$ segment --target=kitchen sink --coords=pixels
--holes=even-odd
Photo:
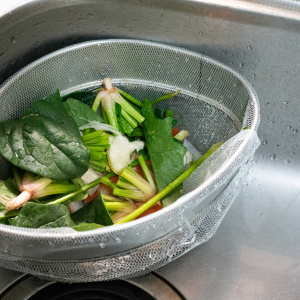
[[[283,0],[211,1],[107,0],[81,0],[75,1],[55,0],[10,0],[0,5],[0,84],[30,62],[63,47],[88,40],[115,38],[139,39],[166,43],[205,54],[229,66],[247,79],[253,86],[260,100],[261,118],[258,134],[262,143],[256,152],[249,177],[214,236],[208,241],[192,250],[183,256],[150,274],[126,281],[127,286],[144,290],[148,295],[140,293],[142,299],[192,299],[300,299],[300,293],[300,136],[300,2]],[[0,268],[0,285],[1,299],[28,299],[42,289],[54,284],[32,276]],[[115,289],[115,281],[111,286]]]

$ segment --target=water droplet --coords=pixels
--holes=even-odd
[[[115,239],[117,243],[121,243],[121,238],[117,237]]]
[[[252,48],[250,44],[247,48],[248,50],[252,50]]]
[[[291,128],[292,130],[292,126],[287,126],[286,129],[290,130]]]
[[[102,243],[99,243],[100,248],[103,248],[101,249],[105,248],[105,243],[101,242]]]
[[[293,134],[297,134],[298,133],[298,129],[294,129],[293,132]]]
[[[156,256],[156,253],[152,252],[149,254],[149,257],[151,260],[155,260]]]
[[[271,160],[275,160],[276,158],[276,154],[273,154],[270,156]]]
[[[263,143],[261,144],[266,145],[268,143],[267,140],[265,140],[261,142]]]
[[[199,34],[201,36],[203,36],[204,32],[203,34],[203,31],[200,31]]]
[[[244,63],[242,61],[240,64],[239,62],[239,67],[243,67],[244,65]]]
[[[222,55],[226,55],[227,51],[225,50],[223,50],[222,53]]]
[[[16,39],[13,35],[11,38],[11,43],[14,44],[15,44],[17,40]]]

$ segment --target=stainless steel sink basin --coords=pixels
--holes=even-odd
[[[62,47],[86,40],[117,37],[143,39],[176,45],[208,55],[228,65],[243,75],[254,87],[260,100],[261,110],[261,122],[259,133],[262,144],[256,153],[250,178],[214,236],[207,242],[175,261],[158,270],[155,274],[180,292],[181,298],[192,299],[299,299],[300,259],[300,108],[299,100],[300,90],[299,78],[300,62],[300,1],[216,1],[188,1],[104,0],[52,1],[12,0],[0,6],[0,83],[22,67],[42,56]],[[9,271],[1,270],[1,277],[14,278]],[[3,281],[8,286],[14,279]]]

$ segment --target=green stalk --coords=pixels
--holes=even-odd
[[[111,97],[114,101],[115,102],[121,105],[122,109],[123,109],[133,118],[137,121],[139,122],[137,123],[141,123],[143,122],[145,118],[140,114],[124,99],[122,97],[119,93],[118,95],[117,92],[112,92],[111,95]]]
[[[181,90],[177,90],[176,92],[169,94],[164,95],[152,101],[152,106],[153,106],[160,102],[164,100],[169,99],[175,96],[181,92]]]
[[[155,193],[155,189],[142,177],[129,166],[128,166],[122,171],[121,176],[129,182],[136,187],[143,193],[145,197],[143,198],[147,199],[151,198]]]
[[[104,123],[109,124],[109,123],[106,112],[105,113],[102,109],[102,115],[104,122]]]
[[[123,200],[120,198],[112,196],[106,194],[102,194],[101,192],[102,199],[105,201],[113,202],[117,202],[126,201],[124,200]]]
[[[112,101],[112,97],[113,93],[106,95],[105,99],[103,99],[102,104],[102,110],[105,112],[107,120],[108,120],[108,124],[110,124],[110,125],[118,130],[119,130],[119,126],[117,118],[115,105],[115,101]],[[106,93],[108,93],[107,91]]]
[[[121,116],[134,128],[135,128],[139,125],[138,124],[126,111],[125,112],[123,108],[121,111]]]
[[[117,196],[119,196],[132,199],[134,200],[138,200],[142,202],[146,201],[144,193],[138,190],[134,191],[135,190],[127,190],[119,188],[114,188],[113,190],[113,194]]]
[[[121,177],[119,177],[117,182],[116,185],[117,186],[124,189],[129,190],[138,190],[137,188],[128,182],[124,180],[123,181]]]
[[[127,201],[123,201],[121,202],[105,202],[104,204],[107,210],[111,212],[118,211],[127,213],[131,213],[132,212],[136,209],[136,205],[132,202]]]
[[[92,110],[95,112],[97,112],[98,109],[103,98],[103,90],[101,89],[96,96],[96,97],[92,106]]]
[[[174,136],[174,138],[175,138],[180,141],[183,141],[188,135],[189,137],[189,132],[184,130],[181,130],[179,133]]]
[[[85,145],[90,151],[91,152],[99,152],[101,153],[105,151],[106,147],[105,145],[97,145],[95,146]]]
[[[91,109],[95,112],[97,112],[98,109],[103,98],[103,94],[101,89],[96,96],[95,100],[94,101]],[[91,129],[90,128],[86,128],[88,129],[85,129],[84,134],[86,134],[90,133]]]
[[[142,107],[142,103],[138,100],[130,95],[124,91],[118,88],[115,88],[121,95],[131,102],[139,107]]]
[[[77,190],[69,194],[59,198],[53,201],[45,203],[45,205],[59,204],[71,199],[72,198],[83,192],[85,192],[89,189],[101,183],[103,177],[101,178],[99,178],[92,182],[84,186],[83,186]]]
[[[50,195],[57,194],[63,194],[75,191],[77,188],[74,184],[68,183],[51,183],[48,185],[40,191],[35,194],[35,197],[39,198]]]
[[[190,176],[197,167],[202,163],[214,152],[222,145],[221,141],[220,143],[215,144],[203,155],[192,165],[183,173],[172,182],[166,187],[152,198],[151,199],[124,218],[116,223],[114,224],[118,224],[125,223],[131,221],[135,219],[151,207],[156,203],[162,199],[175,188]]]
[[[105,176],[101,178],[101,183],[102,183],[108,187],[113,190],[115,188],[115,184]]]
[[[105,172],[106,168],[106,163],[102,163],[94,160],[90,160],[89,164],[89,168],[90,167],[96,171],[99,171],[97,172],[101,173]]]
[[[98,130],[91,133],[85,134],[82,137],[83,142],[86,143],[94,142],[96,140],[97,142],[97,138],[102,137],[103,135],[103,130]]]
[[[139,161],[145,178],[149,183],[152,187],[152,188],[156,190],[156,186],[153,180],[152,176],[146,163],[143,157],[143,155],[141,155],[138,157],[138,161]]]

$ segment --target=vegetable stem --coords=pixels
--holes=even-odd
[[[189,132],[185,130],[182,130],[173,137],[180,141],[182,141],[187,137],[189,136]]]
[[[134,128],[135,128],[139,125],[138,124],[123,108],[121,111],[121,116]]]
[[[122,172],[120,176],[125,179],[140,190],[144,195],[144,198],[147,200],[152,197],[155,193],[155,188],[154,188],[142,177],[136,172],[134,171],[132,167],[128,166],[122,171]]]
[[[110,211],[118,211],[122,212],[129,213],[133,212],[136,208],[136,205],[131,201],[124,201],[120,202],[105,202],[104,204],[107,210]]]
[[[138,157],[138,161],[139,161],[145,178],[149,183],[152,187],[152,188],[156,190],[156,186],[153,180],[152,176],[146,163],[143,157],[143,155],[141,155]]]
[[[83,192],[84,192],[93,187],[101,183],[103,177],[102,177],[95,180],[71,193],[57,199],[53,201],[45,203],[45,205],[59,204],[71,199],[72,198]]]
[[[114,188],[113,190],[113,194],[117,196],[119,196],[132,199],[134,200],[138,200],[142,202],[148,201],[145,198],[145,194],[138,190],[127,190],[119,188]]]
[[[139,107],[142,107],[142,103],[138,100],[130,95],[124,91],[118,88],[115,88],[121,95],[131,102]]]
[[[152,106],[153,106],[160,102],[164,100],[169,99],[175,96],[181,92],[181,90],[178,90],[173,93],[164,95],[152,101]]]
[[[119,224],[128,222],[133,220],[143,213],[147,210],[157,202],[163,198],[192,174],[195,169],[202,163],[214,152],[222,145],[221,141],[220,143],[215,144],[203,155],[192,165],[189,168],[166,187],[144,204],[124,218],[116,223],[114,224]]]

